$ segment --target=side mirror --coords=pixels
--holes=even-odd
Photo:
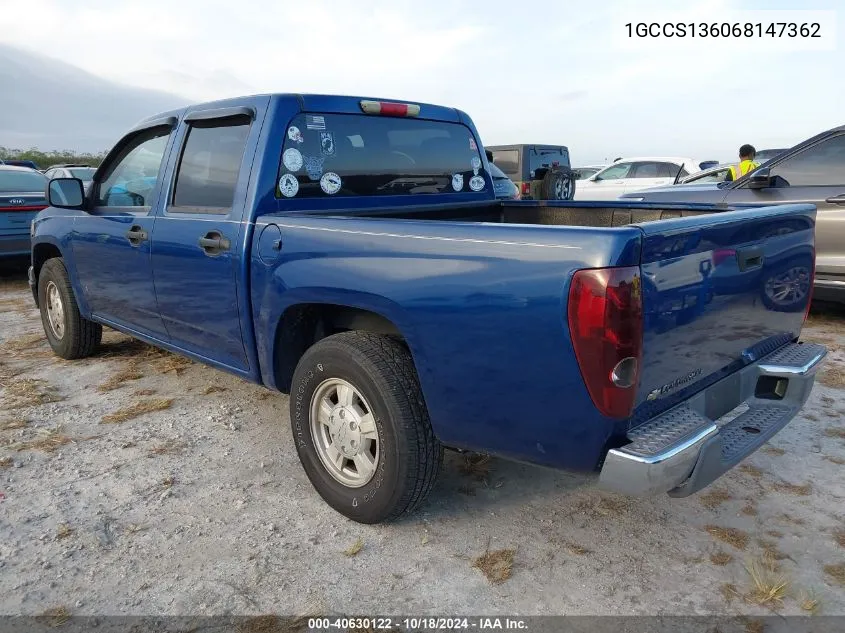
[[[85,192],[83,183],[80,179],[74,178],[57,178],[51,180],[48,185],[47,197],[49,205],[57,208],[76,209],[83,209],[85,198]]]
[[[768,168],[758,168],[752,172],[748,177],[747,188],[752,189],[764,189],[772,186],[773,179]]]
[[[597,174],[592,176],[587,180],[594,182],[598,182],[602,180],[600,176]]]

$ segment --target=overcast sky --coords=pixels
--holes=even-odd
[[[626,42],[624,24],[631,20],[733,21],[735,1],[705,0],[572,2],[427,0],[352,1],[331,0],[0,0],[0,42],[56,57],[112,81],[170,92],[197,101],[261,92],[324,92],[424,101],[460,107],[473,116],[485,144],[534,142],[569,145],[574,163],[585,164],[623,155],[664,154],[731,160],[740,144],[750,142],[759,148],[789,146],[821,130],[845,123],[845,82],[841,81],[845,51],[829,28],[819,43],[828,50],[799,50],[801,43],[748,43],[678,40],[657,46],[653,41]],[[841,35],[845,9],[841,0],[746,1],[742,9],[841,9],[830,22]]]

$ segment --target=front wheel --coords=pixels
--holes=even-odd
[[[327,337],[313,346],[304,354],[295,371],[290,398],[290,415],[293,435],[299,457],[309,480],[325,501],[341,514],[361,523],[375,523],[393,520],[417,507],[430,492],[442,463],[443,450],[433,433],[412,359],[407,347],[395,338],[362,332],[348,332]]]
[[[38,300],[44,332],[54,353],[60,357],[69,360],[90,356],[102,339],[102,326],[86,319],[80,314],[77,303],[65,265],[61,258],[53,258],[44,263],[39,274],[38,285]]]

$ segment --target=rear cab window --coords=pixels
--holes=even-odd
[[[486,172],[478,146],[470,129],[462,124],[420,119],[352,114],[328,114],[304,113],[297,116],[288,124],[276,186],[276,196],[282,198],[318,198],[426,194],[430,195],[489,192],[489,176]]]
[[[569,167],[569,158],[567,148],[559,147],[534,147],[529,152],[529,177],[534,180],[536,171],[541,168],[550,169],[554,167]]]

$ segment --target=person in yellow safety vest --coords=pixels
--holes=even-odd
[[[755,148],[749,144],[745,144],[740,147],[739,152],[740,163],[731,166],[726,177],[726,181],[731,181],[736,180],[760,166],[754,160],[756,153]]]

